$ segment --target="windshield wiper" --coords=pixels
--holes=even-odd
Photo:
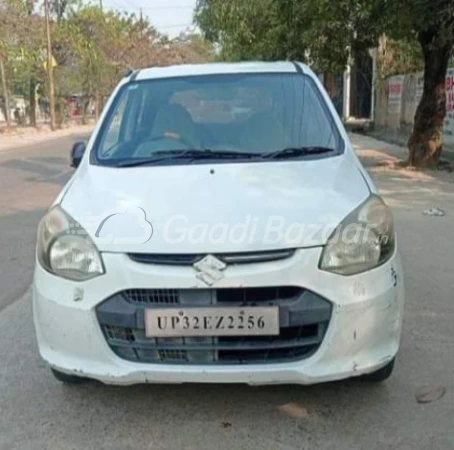
[[[266,153],[262,153],[262,159],[273,159],[295,158],[309,155],[318,154],[329,153],[335,151],[335,149],[327,147],[317,146],[305,146],[301,147],[292,147],[286,148],[271,152]]]
[[[224,158],[228,159],[233,158],[245,159],[261,157],[260,153],[247,152],[227,150],[215,150],[207,148],[202,150],[188,150],[181,155],[188,155],[197,158],[199,157],[204,158]]]
[[[151,165],[165,161],[184,159],[196,160],[197,159],[247,159],[260,157],[263,155],[256,153],[221,150],[214,150],[206,149],[202,150],[188,149],[189,150],[178,151],[172,150],[168,151],[154,152],[155,157],[128,160],[119,163],[114,167],[133,167],[145,165]]]

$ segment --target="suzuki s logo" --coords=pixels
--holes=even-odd
[[[227,268],[226,264],[212,255],[208,255],[201,260],[193,265],[193,266],[197,272],[196,277],[198,279],[205,283],[206,285],[211,286],[216,282],[220,280],[224,277],[223,271]]]

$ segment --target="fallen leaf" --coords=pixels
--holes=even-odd
[[[278,408],[279,411],[293,418],[298,419],[305,419],[309,417],[309,413],[308,413],[307,409],[295,403],[287,403],[289,404],[280,405]]]
[[[440,400],[444,396],[446,392],[446,388],[443,386],[427,386],[422,388],[417,392],[415,396],[418,403],[429,403]]]

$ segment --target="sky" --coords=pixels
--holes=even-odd
[[[152,24],[159,31],[167,34],[171,37],[175,37],[182,31],[189,29],[193,29],[192,17],[196,2],[196,0],[102,0],[103,7],[118,10],[139,13],[142,7],[143,14],[147,16]]]

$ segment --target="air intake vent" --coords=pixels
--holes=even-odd
[[[124,290],[124,294],[130,302],[138,304],[164,304],[162,305],[171,304],[179,304],[179,294],[177,290],[169,289],[130,289],[125,291]]]
[[[285,259],[291,257],[295,253],[295,249],[287,249],[283,250],[278,250],[259,252],[231,253],[218,254],[212,255],[227,264],[240,264],[261,263],[275,261]],[[204,258],[207,254],[152,254],[132,253],[128,255],[133,261],[146,264],[169,265],[189,266],[194,264]]]

